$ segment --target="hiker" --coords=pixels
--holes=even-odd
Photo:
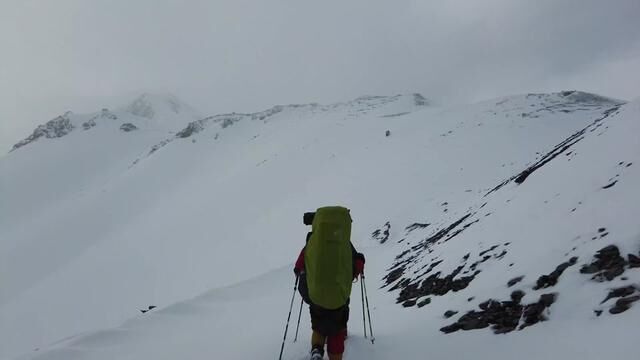
[[[298,278],[300,293],[305,302],[309,304],[312,328],[311,348],[311,360],[319,360],[323,358],[325,342],[330,360],[341,360],[344,349],[344,342],[347,335],[347,324],[349,316],[349,303],[352,283],[359,275],[363,274],[365,259],[363,254],[357,252],[350,241],[351,227],[351,217],[348,209],[341,207],[324,207],[319,209],[314,213],[305,213],[304,220],[305,225],[312,225],[312,232],[307,233],[307,242],[301,251],[294,268],[294,272]]]

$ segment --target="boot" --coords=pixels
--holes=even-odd
[[[323,358],[324,352],[322,348],[320,347],[313,347],[310,354],[311,354],[310,360],[322,360]]]

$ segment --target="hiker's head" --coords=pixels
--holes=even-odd
[[[312,225],[314,217],[315,217],[315,212],[305,212],[303,216],[303,223],[306,225]]]

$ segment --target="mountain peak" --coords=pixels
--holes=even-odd
[[[144,93],[125,106],[124,111],[134,115],[150,119],[155,119],[160,117],[180,115],[184,114],[194,116],[195,118],[196,111],[189,105],[184,102],[174,95],[168,93],[164,94],[150,93]]]

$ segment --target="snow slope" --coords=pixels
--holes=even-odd
[[[637,305],[618,315],[608,313],[617,298],[601,303],[611,288],[640,284],[639,272],[628,263],[612,281],[597,282],[579,271],[599,249],[614,243],[624,258],[640,250],[640,229],[634,216],[638,213],[637,166],[640,148],[636,137],[640,102],[624,103],[583,92],[520,95],[455,108],[437,107],[417,95],[363,97],[343,104],[278,106],[261,113],[219,115],[196,121],[174,135],[143,128],[136,132],[73,133],[57,142],[36,141],[1,158],[2,185],[0,215],[0,357],[27,359],[250,358],[277,357],[293,285],[291,266],[306,233],[300,215],[321,205],[340,204],[350,207],[354,218],[353,237],[356,247],[367,255],[367,279],[376,342],[375,346],[362,339],[360,296],[354,294],[346,359],[424,358],[511,358],[525,354],[527,358],[629,356],[633,353],[633,325],[640,315]],[[487,328],[446,334],[439,330],[488,299],[507,300],[514,290],[523,290],[522,304],[535,303],[542,294],[555,293],[555,302],[542,311],[546,321],[499,336]],[[308,350],[308,314],[302,320],[298,342],[285,346],[286,359],[302,359]],[[576,255],[578,259],[557,278],[557,284],[534,290],[540,277]],[[437,287],[419,286],[432,275],[442,280],[464,265],[449,281],[473,275],[464,288],[446,281]],[[385,234],[371,234],[387,222],[390,234],[383,245],[378,242]],[[117,136],[134,134],[137,140],[117,142]],[[160,306],[143,315],[137,311],[151,305]],[[442,316],[446,310],[460,311],[448,320]],[[510,288],[506,283],[518,276],[525,277]]]

